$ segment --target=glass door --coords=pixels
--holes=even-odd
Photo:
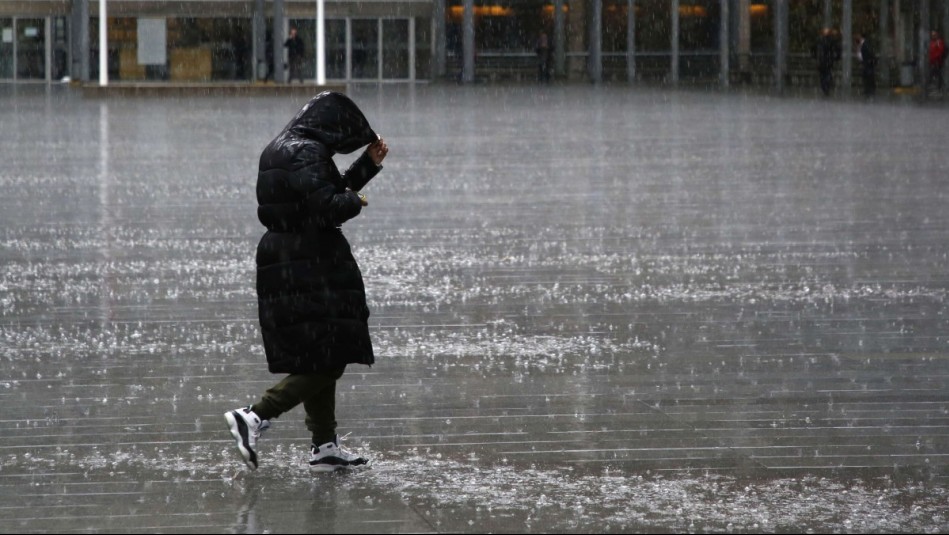
[[[352,67],[351,78],[355,80],[378,80],[380,75],[379,66],[379,19],[352,19],[351,24],[351,53]]]
[[[325,22],[326,70],[325,74],[327,79],[336,80],[343,80],[347,78],[347,21],[344,19],[327,19]]]
[[[14,30],[12,18],[0,18],[0,79],[12,79],[14,76]]]
[[[410,44],[409,19],[382,19],[382,26],[383,31],[382,48],[383,53],[382,72],[382,79],[407,79],[411,78],[410,69]]]
[[[16,63],[17,79],[42,80],[46,78],[45,18],[25,18],[16,20]]]
[[[409,80],[414,79],[413,44],[413,25],[411,19],[373,19],[353,18],[351,19],[329,19],[325,20],[326,38],[326,77],[330,80],[357,81]]]
[[[52,47],[51,70],[51,80],[60,80],[69,74],[68,64],[69,55],[68,48],[68,36],[67,21],[66,17],[57,17],[52,19],[51,28],[51,43]]]

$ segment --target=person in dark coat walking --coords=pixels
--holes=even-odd
[[[841,52],[839,44],[830,28],[826,27],[822,29],[821,35],[814,48],[813,55],[817,62],[821,90],[825,96],[829,96],[833,87],[833,71],[834,65],[841,57]]]
[[[303,40],[299,37],[298,32],[296,27],[291,27],[289,36],[285,41],[283,46],[288,50],[289,71],[288,84],[295,78],[299,79],[303,84],[303,77],[302,70],[305,53],[305,46]]]
[[[538,60],[538,81],[549,83],[551,78],[550,73],[550,62],[551,52],[547,33],[542,31],[538,38],[535,50]]]
[[[365,459],[340,447],[335,418],[335,386],[348,364],[373,365],[374,355],[368,327],[369,312],[361,273],[340,225],[357,216],[368,203],[360,191],[379,171],[389,149],[383,139],[377,135],[355,103],[343,94],[326,91],[310,100],[261,154],[257,181],[258,219],[268,229],[258,244],[256,256],[259,317],[269,372],[290,375],[268,390],[257,404],[225,413],[228,427],[246,464],[252,469],[258,468],[256,441],[273,419],[302,403],[306,413],[306,424],[312,435],[310,466],[315,471],[328,471],[367,463]],[[332,158],[337,153],[348,154],[364,146],[368,147],[344,174],[340,174]]]
[[[858,59],[860,60],[862,81],[863,81],[863,95],[868,98],[874,97],[876,88],[876,78],[875,69],[877,60],[873,49],[870,44],[862,33],[857,33],[855,40],[857,48]]]

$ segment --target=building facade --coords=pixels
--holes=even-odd
[[[287,69],[283,43],[291,27],[295,27],[304,43],[303,78],[315,79],[316,2],[287,0],[181,0],[177,1],[107,0],[107,65],[109,81],[173,81],[210,82],[270,80],[286,81]],[[327,1],[325,10],[326,76],[331,81],[406,81],[430,79],[431,2],[407,0],[361,1]],[[35,81],[57,81],[66,78],[97,81],[100,71],[99,0],[0,0],[0,80]]]
[[[392,82],[448,79],[469,82],[486,79],[533,78],[538,75],[537,44],[549,43],[551,72],[557,78],[575,80],[626,80],[697,81],[722,84],[745,82],[783,86],[814,75],[811,49],[822,26],[836,29],[843,53],[838,72],[845,86],[855,78],[853,34],[867,34],[881,58],[879,73],[882,84],[911,84],[929,74],[925,54],[930,29],[949,28],[949,0],[324,0],[325,78],[332,82],[371,81]],[[0,81],[97,80],[104,64],[110,81],[286,82],[288,74],[284,40],[293,26],[304,41],[303,78],[313,80],[317,75],[317,0],[0,0]],[[101,61],[100,8],[106,8],[106,59]]]

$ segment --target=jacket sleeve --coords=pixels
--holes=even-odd
[[[374,163],[368,152],[364,152],[347,170],[343,175],[343,181],[352,191],[359,191],[368,184],[368,182],[383,168]]]
[[[310,161],[310,162],[293,174],[295,180],[291,187],[299,192],[302,196],[302,204],[307,218],[321,227],[335,227],[356,216],[361,212],[362,207],[359,197],[352,191],[344,190],[336,181],[340,180],[339,174],[333,163],[322,160]]]
[[[357,194],[350,190],[338,193],[332,184],[324,181],[319,181],[316,187],[305,196],[305,203],[307,212],[314,219],[319,221],[321,225],[326,227],[337,226],[357,216],[361,211],[362,205]]]

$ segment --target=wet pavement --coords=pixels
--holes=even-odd
[[[262,228],[255,218],[255,165],[261,149],[303,103],[298,96],[170,99],[144,98],[86,99],[64,88],[0,86],[0,401],[0,532],[668,532],[949,532],[949,218],[947,205],[949,110],[904,103],[868,103],[622,87],[392,86],[349,88],[391,150],[383,171],[365,190],[371,205],[344,228],[367,280],[378,365],[351,368],[339,384],[338,420],[349,446],[373,458],[372,468],[348,474],[310,475],[304,463],[309,442],[300,407],[280,418],[260,443],[261,469],[250,473],[236,458],[221,414],[254,401],[278,378],[267,373],[257,328],[253,256]]]

